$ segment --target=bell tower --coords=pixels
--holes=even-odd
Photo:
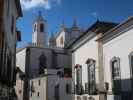
[[[77,22],[76,17],[74,17],[72,26],[71,30],[72,28],[71,36],[71,40],[76,39],[78,36],[79,38],[80,32],[80,30],[77,24]]]
[[[36,46],[47,47],[47,39],[46,26],[46,20],[43,19],[45,18],[43,18],[41,13],[39,10],[39,13],[36,19],[33,24],[33,28],[32,39],[32,44]]]

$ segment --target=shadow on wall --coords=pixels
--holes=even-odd
[[[133,100],[133,79],[122,79],[120,80],[114,80],[113,83],[113,90],[114,100]]]

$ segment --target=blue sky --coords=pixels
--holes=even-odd
[[[81,28],[86,29],[98,19],[103,21],[116,22],[118,23],[128,18],[128,17],[133,15],[133,0],[21,0],[21,4],[23,9],[23,17],[18,20],[17,25],[17,27],[20,31],[21,29],[22,37],[22,42],[20,42],[18,47],[23,45],[27,43],[27,42],[31,42],[32,31],[32,27],[33,21],[36,17],[38,15],[38,11],[42,11],[42,14],[45,20],[47,20],[47,31],[49,35],[53,32],[54,32],[58,31],[59,27],[63,20],[64,20],[66,27],[71,27],[73,20],[74,17],[76,17],[77,21],[78,24]]]

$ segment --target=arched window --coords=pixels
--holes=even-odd
[[[121,77],[120,72],[120,58],[118,57],[113,57],[111,61],[111,65],[112,73],[112,78],[113,80],[118,79],[120,79],[120,75]]]
[[[76,94],[80,95],[81,93],[82,95],[82,66],[78,64],[77,63],[75,67],[76,81]]]
[[[133,53],[132,51],[129,55],[129,59],[130,67],[131,78],[133,78]]]
[[[44,24],[40,24],[40,32],[44,32]]]
[[[90,94],[96,94],[96,86],[95,73],[95,67],[96,61],[93,59],[89,58],[86,62],[88,71],[88,94],[92,95]]]
[[[133,51],[129,54],[129,58],[130,70],[131,82],[132,86],[131,86],[133,90]]]
[[[121,89],[121,78],[120,65],[120,58],[118,57],[113,57],[111,60],[111,69],[112,83],[112,88],[114,93],[119,93]]]
[[[63,45],[64,41],[63,37],[61,37],[60,40],[60,44]]]
[[[34,26],[34,33],[36,31],[37,27],[36,23]]]
[[[44,72],[45,67],[46,69],[46,64],[47,60],[45,55],[46,54],[42,53],[39,58],[39,74],[43,74]]]

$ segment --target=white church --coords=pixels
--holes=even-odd
[[[75,88],[74,90],[74,94],[75,100],[133,100],[133,44],[132,46],[133,40],[133,17],[131,16],[126,20],[118,24],[115,23],[105,22],[98,21],[88,28],[89,29],[80,36],[70,45],[66,48],[71,51],[72,55],[72,77],[74,81]]]
[[[18,77],[17,84],[17,89],[19,100],[64,100],[64,97],[66,100],[70,100],[72,99],[72,95],[71,91],[72,87],[71,82],[72,82],[71,63],[71,54],[69,50],[65,49],[67,45],[72,43],[81,33],[81,32],[77,24],[75,19],[71,28],[66,28],[64,24],[62,24],[56,36],[55,35],[51,35],[50,39],[48,41],[48,34],[46,30],[46,21],[42,16],[40,12],[35,21],[34,22],[33,27],[32,40],[32,44],[29,45],[24,47],[17,50],[16,59],[17,59],[16,64],[16,66],[20,69],[19,73],[17,74],[23,74],[20,71],[25,73],[23,80],[24,80],[23,84],[20,85],[22,79]],[[24,91],[20,93],[19,92],[19,91]],[[21,86],[22,87],[24,88],[22,90]],[[44,96],[44,94],[46,95],[48,96]],[[35,90],[37,91],[32,91]]]

